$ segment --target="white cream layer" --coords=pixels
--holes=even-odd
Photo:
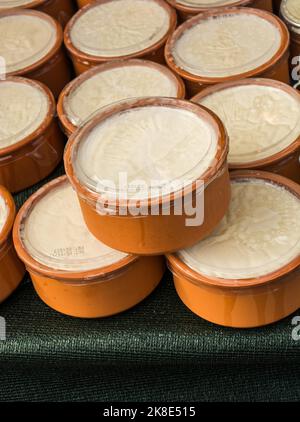
[[[1,195],[0,198],[0,234],[6,222],[8,215],[8,208],[4,199]]]
[[[30,4],[34,0],[0,0],[0,8],[12,8],[21,6]]]
[[[279,30],[271,23],[266,20],[255,15],[244,13],[245,14],[225,15],[215,18],[209,18],[200,22],[184,32],[180,38],[176,41],[172,51],[176,65],[193,74],[205,77],[225,77],[240,74],[255,69],[270,60],[276,53],[280,47],[281,39]]]
[[[237,2],[237,0],[177,0],[176,3],[188,6],[198,8],[196,7],[210,8],[222,6],[231,5]]]
[[[166,106],[145,106],[115,115],[96,126],[79,146],[79,150],[75,160],[75,171],[84,184],[86,178],[95,188],[101,188],[101,184],[115,186],[110,189],[114,192],[120,190],[119,176],[126,176],[127,184],[141,186],[140,180],[147,189],[164,185],[164,194],[174,190],[170,183],[176,181],[176,185],[197,179],[205,172],[212,163],[216,155],[217,147],[217,135],[215,129],[203,118],[190,111]],[[136,193],[127,189],[125,193],[133,194],[135,198],[144,197],[145,193]]]
[[[7,147],[22,140],[27,136],[33,133],[42,123],[46,117],[49,110],[49,103],[48,98],[44,92],[38,87],[22,82],[16,82],[7,80],[0,82],[0,149]]]
[[[217,114],[223,122],[227,130],[230,141],[230,149],[228,159],[229,163],[250,163],[254,161],[269,157],[286,148],[300,136],[300,101],[282,89],[269,86],[256,85],[254,84],[233,87],[220,90],[202,99],[200,103],[209,108]]]
[[[161,6],[153,0],[113,0],[94,7],[87,11],[80,17],[75,22],[70,32],[71,41],[77,49],[91,55],[111,57],[118,56],[123,56],[140,51],[151,46],[163,38],[169,29],[170,20],[168,12]]]
[[[288,17],[297,22],[298,20],[300,23],[300,1],[298,0],[287,0],[284,8],[284,12],[286,13]]]
[[[70,184],[67,182],[52,190],[35,204],[26,220],[21,234],[24,245],[28,253],[40,263],[54,269],[67,271],[71,272],[76,271],[85,271],[104,267],[117,262],[124,258],[126,254],[114,250],[99,242],[88,230],[83,219],[78,199]]]
[[[139,65],[129,65],[131,66],[122,65],[122,66],[104,71],[97,74],[82,82],[65,97],[64,109],[70,121],[77,126],[83,123],[90,116],[100,108],[115,102],[125,99],[135,97],[160,96],[173,97],[177,97],[178,89],[175,78],[170,78],[164,73],[155,68]]]
[[[202,274],[223,279],[244,279],[263,276],[272,273],[290,262],[300,254],[300,200],[288,191],[273,184],[259,180],[255,181],[237,182],[232,183],[232,196],[229,211],[215,231],[207,238],[191,248],[180,251],[179,255],[189,267]]]
[[[37,16],[30,16],[25,14],[0,17],[0,57],[3,57],[6,63],[6,72],[12,72],[17,71],[35,63],[44,57],[51,50],[55,43],[56,39],[56,28],[49,22]]]

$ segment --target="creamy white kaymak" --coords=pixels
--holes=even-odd
[[[177,0],[176,3],[188,6],[198,8],[196,7],[210,8],[231,5],[237,2],[237,0]]]
[[[153,0],[114,0],[97,5],[84,13],[74,22],[70,32],[71,41],[76,48],[85,53],[97,56],[104,56],[108,57],[119,56],[123,56],[143,50],[153,45],[165,36],[169,29],[170,21],[169,15],[166,9]]]
[[[9,8],[18,7],[26,5],[28,5],[34,1],[32,0],[0,0],[0,8]]]
[[[128,98],[154,96],[176,97],[178,92],[178,88],[175,77],[171,77],[154,67],[139,65],[131,65],[127,66],[124,64],[115,68],[102,71],[82,82],[65,97],[63,107],[70,121],[77,126],[81,124],[96,111],[109,104]]]
[[[200,100],[201,104],[209,108],[217,114],[223,122],[227,130],[230,140],[228,161],[231,163],[250,163],[273,155],[283,150],[300,137],[300,100],[282,89],[270,86],[253,84],[243,85],[223,89],[211,94]]]
[[[272,273],[290,262],[300,254],[300,200],[286,189],[261,180],[253,181],[232,182],[232,197],[229,210],[220,224],[211,235],[193,247],[180,251],[179,255],[188,266],[201,274],[222,279],[244,279],[263,276]]]
[[[24,13],[0,17],[0,56],[3,57],[6,63],[6,70],[8,73],[23,69],[37,62],[41,59],[46,56],[48,52],[52,49],[56,41],[57,34],[55,26],[45,19],[32,15],[28,15]]]
[[[0,234],[7,220],[8,214],[8,208],[4,199],[1,195],[0,198]]]
[[[48,98],[45,92],[37,86],[21,81],[13,81],[8,80],[0,82],[0,149],[14,144],[24,139],[38,128],[46,118],[50,106]]]
[[[149,195],[149,190],[160,186],[165,194],[172,192],[172,182],[180,186],[201,177],[212,163],[216,155],[217,147],[217,132],[210,122],[188,110],[164,106],[145,106],[135,108],[114,115],[95,126],[85,138],[80,141],[74,161],[75,172],[82,183],[92,186],[94,190],[101,191],[103,186],[110,187],[108,191],[114,192],[118,191],[120,198],[126,190],[126,195],[133,195],[136,199],[145,195]],[[147,186],[143,193],[130,190],[128,185],[135,186]],[[125,189],[119,186],[120,175],[125,176],[128,184]]]
[[[281,42],[281,36],[277,27],[267,20],[256,15],[244,13],[222,15],[214,18],[208,18],[201,21],[185,31],[175,42],[172,52],[176,65],[193,74],[205,77],[225,77],[240,74],[257,68],[272,59],[279,49]]]
[[[88,230],[84,222],[76,194],[69,183],[67,182],[53,189],[35,203],[25,221],[21,234],[22,241],[28,253],[36,260],[42,264],[54,269],[72,272],[75,271],[85,271],[104,267],[117,262],[124,258],[126,254],[114,250],[103,244],[94,237]]]

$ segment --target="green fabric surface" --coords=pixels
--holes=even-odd
[[[173,286],[171,273],[167,272],[155,292],[135,308],[116,316],[104,319],[86,320],[64,316],[49,308],[37,297],[28,275],[14,294],[0,307],[0,316],[5,317],[7,325],[7,341],[0,341],[0,401],[144,401],[148,400],[167,401],[298,401],[300,397],[300,369],[298,365],[300,342],[292,339],[292,315],[279,323],[257,329],[239,330],[220,327],[198,318],[185,307],[178,297]],[[29,194],[36,190],[37,186],[14,197],[19,207]],[[64,169],[60,168],[50,178],[62,174]]]

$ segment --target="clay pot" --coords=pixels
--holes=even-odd
[[[299,256],[289,263],[273,273],[254,278],[233,280],[208,277],[193,270],[176,255],[171,254],[167,256],[169,267],[173,273],[175,286],[179,296],[187,307],[200,317],[217,324],[232,327],[247,328],[261,326],[275,322],[289,315],[298,309],[300,305],[300,295],[299,268],[300,260]],[[274,183],[287,189],[300,200],[300,186],[291,180],[275,174],[256,171],[238,171],[231,175],[232,180],[245,179],[260,179]]]
[[[8,67],[6,70],[6,76],[23,76],[40,81],[49,87],[54,95],[56,99],[63,88],[71,79],[71,70],[69,66],[68,60],[63,49],[63,32],[59,23],[47,14],[35,10],[19,9],[11,9],[13,10],[5,11],[0,13],[0,19],[6,16],[27,15],[48,21],[50,24],[54,26],[56,33],[56,40],[53,46],[48,53],[47,53],[40,59],[28,66],[21,67],[17,70],[10,71]]]
[[[141,301],[153,291],[160,281],[165,271],[164,257],[140,257],[128,255],[115,263],[104,267],[90,270],[74,271],[68,271],[58,270],[54,267],[43,265],[27,250],[21,235],[22,227],[26,223],[26,219],[38,201],[45,195],[62,184],[68,183],[66,177],[62,176],[50,182],[30,197],[21,209],[17,216],[14,228],[14,243],[18,254],[29,272],[37,293],[42,300],[50,307],[62,313],[76,317],[89,318],[106,317],[127,310]]]
[[[228,159],[229,170],[241,170],[245,169],[254,170],[260,170],[273,172],[289,178],[300,184],[300,164],[299,160],[300,150],[300,133],[298,133],[289,145],[282,150],[276,153],[264,158],[249,162],[243,162],[239,163],[231,162],[229,157]],[[209,87],[202,91],[190,100],[200,104],[201,102],[211,94],[235,87],[250,85],[272,87],[282,90],[300,102],[300,93],[288,85],[274,80],[260,78],[262,79],[247,79],[220,84]]]
[[[4,301],[7,297],[11,295],[21,282],[25,274],[25,267],[19,259],[15,251],[12,240],[12,230],[16,212],[15,204],[11,195],[3,186],[0,186],[0,197],[4,201],[7,208],[7,216],[3,226],[0,231],[0,303]]]
[[[130,54],[111,56],[104,56],[99,53],[99,55],[92,55],[84,52],[75,47],[71,39],[71,32],[78,19],[84,14],[93,8],[114,0],[98,0],[93,2],[88,6],[81,9],[75,14],[68,24],[65,30],[64,39],[65,45],[73,62],[76,74],[78,75],[91,68],[102,63],[113,60],[139,58],[148,59],[160,63],[164,63],[164,46],[169,36],[175,29],[177,21],[176,12],[167,3],[162,0],[145,0],[148,1],[154,1],[168,12],[169,16],[170,16],[169,27],[165,35],[158,41],[148,47]]]
[[[174,251],[195,243],[213,230],[222,218],[227,210],[230,197],[230,189],[227,163],[228,141],[226,133],[221,122],[213,113],[202,107],[187,101],[169,98],[158,98],[135,99],[115,104],[98,113],[85,126],[80,129],[70,138],[65,151],[65,168],[70,181],[78,195],[85,221],[91,233],[105,244],[117,250],[142,255],[157,255],[170,251]],[[134,216],[130,211],[130,201],[118,200],[115,214],[99,212],[99,204],[105,203],[104,197],[80,181],[74,168],[74,162],[76,158],[79,145],[95,127],[109,117],[134,108],[146,107],[148,106],[168,106],[190,111],[202,118],[206,119],[216,132],[218,145],[216,154],[213,164],[196,180],[185,189],[181,189],[168,195],[138,200],[139,204],[145,215]],[[179,216],[175,211],[174,203],[189,201],[195,204],[204,197],[204,219],[202,224],[187,225],[186,220],[188,216],[184,210]],[[199,180],[203,181],[205,189],[200,192],[196,185]],[[162,210],[170,205],[170,215],[165,215]],[[156,215],[151,211],[156,205],[160,209]],[[124,216],[124,207],[127,211]],[[214,207],[217,202],[219,207]]]
[[[184,79],[188,97],[192,97],[206,87],[214,84],[228,82],[250,77],[264,77],[281,81],[289,84],[289,68],[288,64],[289,50],[289,36],[288,29],[282,21],[274,15],[268,12],[262,10],[250,8],[238,7],[240,8],[229,8],[218,10],[213,10],[196,16],[185,22],[177,28],[167,41],[165,49],[165,56],[168,66],[175,72]],[[236,74],[229,76],[216,77],[212,76],[203,76],[194,74],[177,65],[174,57],[172,53],[175,44],[185,31],[192,28],[201,22],[209,19],[221,17],[225,15],[243,15],[244,13],[255,15],[273,24],[279,30],[281,37],[281,41],[280,46],[276,54],[270,59],[263,64],[246,72]]]
[[[85,72],[72,81],[65,87],[60,96],[58,101],[57,108],[58,115],[63,129],[65,133],[68,137],[76,131],[80,125],[76,124],[68,114],[65,106],[68,100],[68,97],[74,92],[83,84],[88,80],[96,75],[106,71],[124,67],[140,66],[149,68],[149,67],[169,77],[177,88],[177,98],[183,99],[185,95],[185,87],[182,79],[172,72],[166,67],[154,62],[138,59],[132,59],[130,60],[114,61],[105,63],[89,70]],[[161,94],[164,95],[163,91]]]
[[[19,77],[9,77],[5,80],[0,82],[0,84],[4,84],[8,81],[11,81],[28,84],[39,89],[47,96],[49,103],[49,109],[44,119],[38,128],[19,141],[9,146],[0,149],[0,184],[4,185],[12,192],[17,192],[25,189],[37,183],[50,174],[60,162],[62,158],[65,142],[64,136],[59,128],[56,116],[55,101],[51,92],[46,86],[39,82]]]

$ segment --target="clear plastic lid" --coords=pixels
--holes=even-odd
[[[300,1],[298,0],[283,0],[281,3],[281,7],[280,11],[284,19],[290,28],[292,30],[295,32],[300,33]]]
[[[81,183],[92,191],[101,194],[101,198],[143,200],[149,198],[156,198],[181,190],[201,177],[206,170],[216,164],[215,160],[218,149],[218,139],[220,135],[210,119],[182,107],[174,107],[166,105],[154,105],[148,104],[143,106],[129,107],[124,111],[115,113],[93,126],[91,130],[77,138],[75,145],[72,150],[72,160],[75,174]]]
[[[35,131],[42,124],[49,112],[50,106],[50,101],[45,91],[37,84],[33,82],[27,82],[23,79],[14,78],[0,81],[0,149],[8,147],[24,139]]]
[[[51,21],[43,18],[32,13],[30,14],[25,10],[23,14],[19,12],[15,14],[0,16],[0,56],[5,60],[7,73],[15,72],[28,67],[45,57],[54,46],[57,38],[57,29]]]
[[[256,84],[254,82],[250,84],[244,84],[233,86],[218,90],[199,100],[201,104],[214,111],[223,122],[229,135],[230,143],[228,161],[233,164],[240,163],[249,163],[266,158],[270,157],[286,148],[299,138],[300,134],[300,100],[298,95],[293,95],[285,90],[275,86]]]
[[[211,277],[228,280],[258,278],[274,272],[298,257],[300,252],[300,199],[283,187],[279,185],[260,179],[238,179],[232,182],[232,197],[229,210],[223,220],[211,235],[193,247],[178,252],[179,257],[191,268],[201,274]]]
[[[35,0],[0,0],[0,8],[12,8],[21,6],[26,5],[28,5],[34,1]]]
[[[277,26],[262,16],[252,13],[229,13],[213,16],[197,21],[191,27],[186,29],[175,41],[173,47],[172,52],[176,65],[192,74],[204,77],[227,77],[244,73],[255,69],[264,64],[273,58],[279,50],[282,41],[280,32]]]
[[[8,214],[9,211],[6,203],[4,198],[0,195],[0,235],[2,231],[7,220]]]
[[[128,255],[110,248],[99,241],[89,232],[84,222],[80,208],[79,202],[76,194],[67,180],[49,190],[36,201],[30,209],[21,227],[20,237],[24,246],[27,251],[35,260],[51,269],[69,272],[82,272],[95,269],[100,269],[120,261]]]
[[[176,0],[176,3],[184,5],[191,7],[200,8],[212,8],[222,6],[226,6],[234,4],[236,4],[238,0]]]
[[[154,0],[111,0],[97,5],[88,9],[76,19],[70,30],[70,37],[73,44],[77,49],[85,53],[96,56],[110,57],[123,56],[141,51],[151,46],[162,39],[168,32],[170,25],[170,16],[167,10],[161,4]]]
[[[157,96],[176,97],[178,94],[178,83],[175,77],[171,77],[157,67],[139,64],[133,65],[122,62],[118,66],[94,73],[88,79],[84,79],[80,82],[65,96],[63,105],[64,111],[73,125],[79,126],[83,123],[98,110],[105,106],[125,99],[137,97]]]

